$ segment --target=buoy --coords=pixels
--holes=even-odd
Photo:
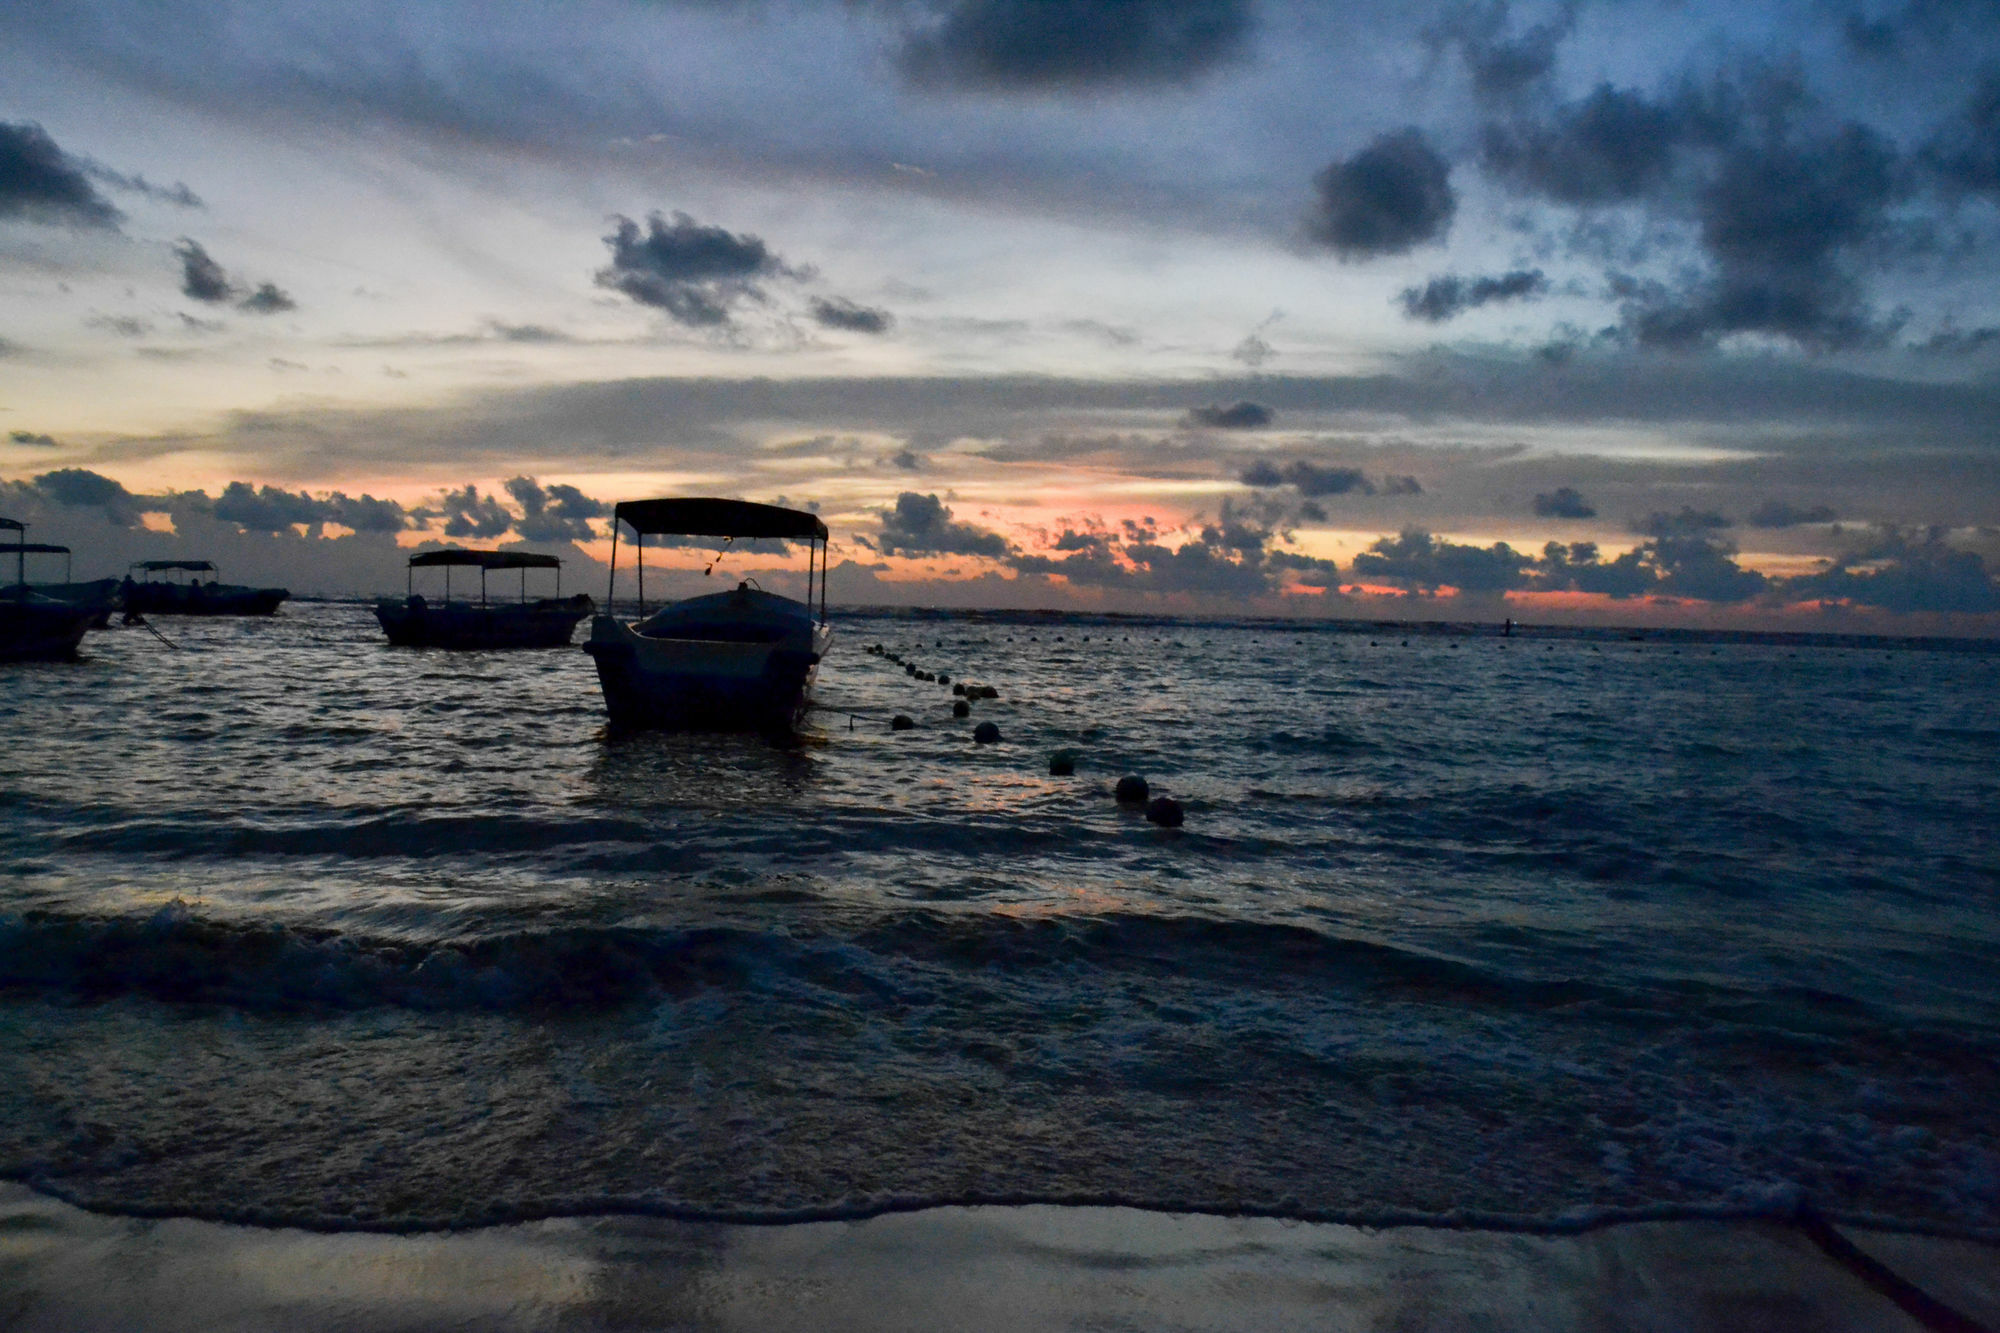
[[[1059,750],[1051,756],[1048,769],[1049,773],[1054,776],[1068,776],[1073,775],[1075,766],[1075,755],[1069,750]]]
[[[936,679],[939,684],[951,684],[951,677],[946,673],[938,673]]]
[[[954,700],[952,710],[954,718],[964,718],[969,716],[970,710],[969,703],[963,699]]]
[[[988,721],[978,724],[973,733],[973,740],[978,744],[988,744],[998,742],[1001,738],[1000,730],[995,723]]]
[[[917,667],[913,664],[905,664],[906,675],[914,678],[917,674]]]
[[[997,688],[990,686],[979,687],[979,698],[990,700],[996,700],[1000,697]]]
[[[903,731],[915,728],[915,721],[907,715],[897,714],[892,719],[891,725],[892,731]]]
[[[961,683],[955,683],[952,687],[952,691],[955,696],[964,696],[968,693],[966,687]]]
[[[1117,802],[1121,804],[1143,804],[1148,800],[1149,788],[1145,778],[1135,775],[1128,775],[1121,778],[1116,785],[1114,794]]]
[[[1173,828],[1181,827],[1184,822],[1184,812],[1179,802],[1169,797],[1162,796],[1152,799],[1146,809],[1146,818],[1151,822],[1162,827]]]

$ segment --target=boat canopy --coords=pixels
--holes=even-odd
[[[175,570],[194,572],[214,571],[216,567],[212,562],[205,560],[147,560],[133,563],[131,567],[146,572],[157,572]]]
[[[20,531],[25,533],[26,525],[17,520],[0,517],[0,530]]]
[[[613,516],[641,535],[672,534],[742,538],[813,539],[826,541],[829,529],[816,514],[769,505],[721,498],[671,498],[619,502]]]
[[[61,554],[68,555],[72,554],[71,548],[63,545],[40,543],[27,543],[23,542],[4,549],[29,553],[54,554]]]
[[[446,566],[476,567],[485,571],[540,568],[560,568],[561,562],[557,556],[536,553],[483,551],[454,548],[419,553],[410,557],[408,563],[411,568]]]

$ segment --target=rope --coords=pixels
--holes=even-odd
[[[1802,1201],[1791,1220],[1823,1253],[1904,1311],[1931,1333],[1991,1333],[1987,1328],[1927,1293],[1857,1247],[1810,1204]]]
[[[131,617],[127,623],[138,625],[171,649],[180,650],[180,646],[169,639],[154,627],[142,616]]]

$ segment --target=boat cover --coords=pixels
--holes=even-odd
[[[828,528],[815,514],[770,505],[720,498],[675,498],[618,502],[614,517],[642,535],[669,534],[747,538],[828,539]]]
[[[156,572],[172,570],[179,570],[195,572],[216,570],[214,564],[206,560],[148,560],[134,563],[132,567],[147,572]]]
[[[408,563],[411,568],[446,566],[468,566],[490,571],[495,570],[541,568],[559,568],[561,563],[559,558],[551,555],[523,552],[500,552],[471,550],[454,548],[420,553],[410,557]]]

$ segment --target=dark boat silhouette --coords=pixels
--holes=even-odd
[[[271,615],[289,596],[288,589],[221,584],[212,577],[217,572],[214,564],[207,560],[151,560],[134,562],[130,569],[144,576],[134,580],[129,572],[121,588],[127,615],[167,614],[172,615],[228,616]],[[154,575],[188,575],[182,579],[154,577]],[[194,576],[204,573],[212,576],[206,582]]]
[[[11,551],[16,557],[14,583],[0,588],[0,661],[57,660],[73,657],[84,635],[98,615],[98,606],[54,597],[26,584],[26,555],[32,553],[59,553],[69,556],[69,548],[25,541],[26,524],[0,517],[0,531],[14,532],[16,539],[11,547],[0,548],[0,556]]]
[[[375,607],[377,619],[391,643],[400,646],[476,649],[555,647],[569,645],[576,625],[596,608],[588,594],[560,597],[560,559],[554,556],[524,552],[494,552],[454,548],[420,553],[409,558],[405,599],[380,598]],[[487,576],[493,571],[520,570],[521,582],[519,600],[493,601],[488,597]],[[450,573],[455,568],[478,568],[481,578],[479,601],[451,599]],[[445,598],[434,603],[414,591],[414,570],[441,567],[445,572]],[[548,568],[557,572],[557,597],[528,600],[527,570]]]
[[[610,718],[615,726],[688,730],[791,730],[810,706],[810,688],[832,635],[825,618],[825,524],[812,513],[728,499],[688,498],[621,502],[614,510],[612,572],[615,579],[619,524],[639,535],[637,557],[641,619],[628,624],[607,613],[596,616],[585,649],[595,661]],[[673,602],[648,617],[644,598],[643,537],[665,534],[807,541],[809,547],[808,596],[805,602],[760,590],[746,580],[731,591]],[[816,615],[811,596],[817,571],[819,603]]]

